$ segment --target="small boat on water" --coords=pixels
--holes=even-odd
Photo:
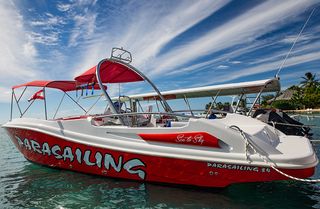
[[[130,65],[132,54],[122,49],[113,48],[111,57],[101,61],[95,66],[76,77],[74,81],[35,81],[12,87],[11,120],[3,125],[11,139],[19,151],[30,161],[51,167],[104,176],[142,181],[209,187],[224,187],[235,183],[258,182],[289,179],[283,173],[299,178],[305,178],[313,176],[318,160],[312,146],[307,138],[300,136],[289,136],[258,120],[238,114],[229,113],[220,118],[214,120],[188,115],[174,113],[166,100],[155,85],[140,71]],[[138,82],[145,81],[153,87],[164,111],[155,113],[149,112],[141,113],[129,108],[122,110],[114,104],[108,93],[105,85],[112,83]],[[59,118],[49,118],[47,112],[46,88],[59,90],[82,108],[85,113],[76,116]],[[84,88],[100,89],[109,105],[108,111],[100,114],[91,115],[70,96],[69,92]],[[30,105],[37,99],[42,99],[44,103],[45,118],[41,119],[24,117],[29,108],[23,111],[19,104],[21,97],[16,95],[16,88],[24,88],[22,95],[29,86],[43,88],[30,98]],[[14,102],[19,110],[20,117],[13,119],[12,114]],[[160,115],[161,120],[155,120],[154,115]]]

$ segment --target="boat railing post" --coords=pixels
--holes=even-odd
[[[133,106],[132,112],[138,112],[137,100],[136,100],[132,102],[132,108]],[[138,126],[137,116],[136,118],[135,114],[132,118],[132,126],[135,124]]]
[[[239,107],[241,101],[244,95],[244,93],[242,93],[239,98],[235,109],[234,112],[235,113],[236,113]]]
[[[212,96],[212,102],[209,108],[205,117],[206,118],[207,118],[212,109],[213,105],[216,103],[216,99],[217,99],[220,93],[221,89],[217,92],[217,93],[214,98]]]
[[[136,100],[136,101],[138,105],[141,110],[141,112],[145,112],[144,111],[139,101],[140,100]]]
[[[261,89],[257,96],[252,104],[252,105],[249,110],[247,114],[248,117],[251,113],[254,107],[258,100],[258,99],[261,95],[264,90],[268,84],[268,83],[264,85]]]
[[[13,97],[14,91],[12,88],[11,101],[11,105],[10,118],[10,122],[12,120],[13,112]]]
[[[158,112],[160,113],[160,109],[158,104],[157,99],[155,96],[154,99],[155,100]],[[159,118],[161,118],[161,114],[159,114]]]
[[[22,111],[20,107],[19,102],[17,99],[15,92],[13,90],[13,95],[15,100],[20,113],[20,116],[22,116]]]
[[[192,116],[194,116],[194,114],[192,110],[189,102],[185,94],[184,96],[184,100],[187,105]]]
[[[45,120],[49,119],[47,117],[47,110],[46,99],[45,86],[43,89],[44,98],[44,102],[45,116]]]

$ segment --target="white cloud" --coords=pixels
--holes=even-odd
[[[243,62],[236,60],[234,61],[230,61],[231,64],[241,64]]]
[[[220,65],[216,68],[219,69],[226,69],[230,67],[225,65],[224,65]]]
[[[59,40],[59,33],[57,32],[52,31],[50,32],[42,33],[32,32],[28,34],[28,39],[35,43],[38,43],[46,45],[57,45]]]
[[[28,57],[32,58],[36,56],[37,56],[37,51],[33,43],[29,41],[30,42],[25,43],[23,46],[23,52],[26,57]]]
[[[185,31],[203,19],[207,17],[227,4],[230,1],[196,1],[192,2],[188,1],[183,1],[178,5],[172,7],[170,11],[161,11],[161,4],[157,4],[149,5],[148,9],[149,11],[138,11],[136,19],[134,18],[125,38],[121,40],[121,45],[130,47],[134,53],[135,57],[135,65],[142,67],[146,62],[156,56],[162,47],[178,35]],[[146,8],[141,9],[145,10]]]
[[[36,48],[26,35],[26,29],[24,28],[23,19],[13,3],[10,1],[0,1],[0,12],[2,16],[0,20],[0,27],[1,31],[0,36],[0,71],[1,75],[0,80],[1,85],[12,86],[18,80],[24,80],[29,78],[33,78],[36,74],[36,72],[33,67],[36,58],[37,52]]]
[[[81,40],[90,40],[92,37],[95,31],[96,25],[95,26],[97,14],[95,13],[89,13],[89,12],[82,15],[77,15],[72,18],[74,18],[75,26],[72,31],[70,36],[69,45],[70,46],[77,46]]]
[[[96,4],[98,0],[74,0],[72,1],[75,5],[80,6],[95,5]]]
[[[222,54],[218,56],[213,59],[206,61],[194,64],[191,64],[190,66],[183,68],[179,68],[179,70],[173,71],[166,73],[166,75],[172,75],[183,74],[188,73],[201,71],[201,70],[210,68],[215,69],[215,66],[220,63],[228,60],[231,58],[235,57],[254,51],[258,50],[262,48],[270,46],[270,44],[262,41],[255,43],[253,43],[244,47],[240,47],[237,49],[233,50],[230,52]]]
[[[67,12],[72,10],[76,8],[76,7],[91,6],[95,6],[98,0],[71,0],[70,3],[65,3],[59,2],[56,6],[59,11],[63,12]]]
[[[221,8],[229,2],[224,0],[213,1],[207,0],[202,1],[183,1],[173,2],[170,7],[160,1],[145,2],[141,3],[137,2],[129,2],[121,8],[114,19],[110,19],[111,22],[115,21],[113,25],[104,25],[100,28],[103,32],[96,35],[88,47],[84,47],[84,51],[82,61],[79,65],[75,67],[76,70],[75,74],[79,73],[83,67],[88,68],[96,63],[104,56],[109,55],[109,51],[112,47],[117,46],[124,47],[132,52],[134,61],[133,65],[143,70],[146,64],[152,62],[163,46],[185,31]],[[76,29],[73,36],[76,37],[71,39],[70,43],[74,45],[80,38]]]
[[[187,44],[177,47],[159,58],[157,62],[154,63],[155,70],[151,71],[153,75],[158,75],[165,72],[171,71],[184,64],[192,61],[200,57],[234,46],[238,44],[249,43],[258,37],[279,27],[288,22],[289,19],[305,11],[306,8],[316,3],[316,1],[269,1],[264,2],[243,14],[224,24],[219,27],[212,30],[205,35]]]
[[[292,57],[298,55],[309,53],[313,51],[317,51],[320,47],[320,41],[314,41],[308,44],[304,44],[304,43],[300,45],[300,42],[297,42],[297,43],[289,55],[289,57]],[[256,65],[264,63],[271,62],[275,61],[280,60],[282,61],[286,56],[291,46],[290,47],[281,49],[274,53],[270,54],[264,58],[257,59],[248,63],[251,65]],[[278,44],[279,44],[279,42],[275,43]]]
[[[282,38],[281,42],[292,45],[297,38],[297,35],[291,35],[287,36],[283,39]],[[317,38],[315,37],[311,34],[303,34],[298,38],[298,42],[309,41],[311,41],[313,38]]]
[[[239,78],[246,76],[249,76],[266,72],[273,71],[277,70],[282,62],[282,60],[277,60],[277,61],[265,63],[252,67],[239,70],[232,72],[226,72],[222,75],[218,75],[214,78],[220,82],[230,81]],[[304,54],[288,58],[285,67],[290,67],[304,63],[307,63],[313,61],[320,60],[320,51],[315,51],[317,52],[311,52]],[[282,69],[283,72],[286,69]],[[280,76],[281,78],[281,73]]]
[[[67,4],[59,3],[57,5],[57,9],[62,12],[66,12],[66,11],[70,10],[70,9],[72,5],[71,4]]]
[[[30,25],[33,26],[40,26],[45,29],[51,28],[53,26],[64,24],[66,23],[64,19],[61,17],[51,15],[53,14],[47,13],[46,12],[46,17],[42,17],[41,20],[37,19],[30,22]]]

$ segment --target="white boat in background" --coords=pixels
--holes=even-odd
[[[267,124],[252,118],[239,114],[227,113],[225,117],[214,120],[174,113],[166,100],[171,94],[161,94],[154,84],[140,71],[130,65],[131,59],[131,54],[125,50],[114,48],[111,57],[103,60],[97,65],[75,78],[76,82],[62,81],[41,82],[37,81],[12,87],[11,111],[15,102],[21,116],[11,120],[3,125],[11,139],[19,151],[30,161],[51,167],[98,175],[142,181],[210,187],[225,187],[231,184],[237,183],[285,180],[289,178],[283,172],[299,178],[304,178],[312,176],[318,161],[312,146],[307,138],[299,136],[289,136],[282,133]],[[39,86],[43,92],[36,92],[33,102],[36,98],[44,100],[44,109],[46,113],[46,89],[51,88],[60,90],[69,97],[68,92],[75,91],[81,87],[86,86],[95,89],[100,88],[109,104],[110,112],[97,115],[89,115],[86,110],[76,117],[50,118],[45,114],[45,119],[29,118],[23,117],[28,108],[24,112],[19,105],[21,96],[17,97],[16,88],[27,88],[31,86]],[[153,87],[156,93],[150,96],[159,98],[159,102],[165,111],[153,113],[139,112],[127,109],[120,111],[113,103],[104,85],[110,83],[136,82],[145,80]],[[267,86],[277,85],[278,80],[274,79],[263,83]],[[160,115],[162,120],[157,122],[152,115]],[[141,117],[145,117],[146,121],[141,122]],[[248,84],[247,89],[254,90]],[[179,121],[180,117],[188,120]],[[257,93],[262,91],[256,88]]]

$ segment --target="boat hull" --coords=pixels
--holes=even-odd
[[[121,178],[140,181],[167,183],[198,186],[205,187],[225,187],[231,184],[249,182],[258,182],[280,180],[284,180],[289,179],[269,167],[265,167],[252,165],[242,165],[217,162],[198,161],[194,160],[155,156],[134,153],[103,148],[75,142],[59,137],[37,131],[19,128],[6,127],[7,132],[15,145],[24,156],[27,159],[33,162],[55,168],[66,169],[79,172],[104,176],[109,177]],[[314,174],[314,167],[299,169],[279,169],[290,175],[300,178],[307,178]]]

